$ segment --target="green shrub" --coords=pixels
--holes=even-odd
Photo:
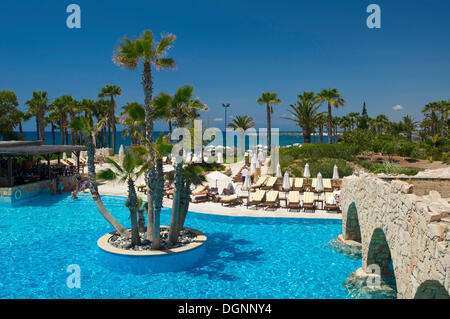
[[[420,171],[418,170],[405,168],[394,164],[388,161],[386,161],[382,163],[384,164],[373,164],[369,166],[367,166],[367,162],[361,166],[363,166],[371,172],[376,174],[385,173],[383,174],[396,175],[403,174],[411,176],[415,175]]]
[[[349,161],[355,161],[355,154],[356,154],[351,146],[343,144],[304,144],[300,147],[285,147],[280,149],[280,162],[288,163],[294,160],[302,159],[319,158],[326,158],[343,159]]]

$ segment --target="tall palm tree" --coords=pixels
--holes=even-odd
[[[355,112],[350,112],[348,115],[350,122],[350,128],[351,130],[355,129],[358,123],[359,115],[359,113]]]
[[[88,186],[90,190],[92,198],[101,214],[121,236],[127,236],[127,231],[112,215],[106,208],[103,203],[100,196],[96,179],[95,162],[94,164],[95,150],[94,141],[96,136],[105,123],[102,119],[95,125],[92,117],[89,113],[87,117],[78,117],[71,121],[70,126],[84,135],[87,149],[88,165]]]
[[[166,57],[169,49],[171,48],[176,38],[174,34],[162,35],[160,42],[155,42],[153,34],[149,29],[143,32],[142,36],[132,41],[126,37],[121,41],[115,50],[113,60],[115,64],[130,70],[135,70],[142,62],[143,66],[142,83],[144,91],[145,121],[146,137],[149,142],[154,142],[154,122],[152,116],[153,107],[152,106],[153,93],[152,64],[157,70],[164,69],[174,69],[176,64],[174,59]],[[153,192],[147,191],[148,210],[148,224],[153,225]],[[145,178],[148,189],[151,190],[151,181],[153,177],[151,175],[154,170],[150,169],[145,173]],[[151,162],[154,163],[155,154],[148,148],[150,156]],[[158,237],[161,235],[153,232],[146,234],[150,237]],[[149,230],[155,230],[154,224]]]
[[[437,110],[440,114],[441,115],[440,120],[440,133],[441,137],[445,137],[445,123],[447,120],[448,114],[450,111],[450,100],[446,101],[444,100],[436,103],[436,112]]]
[[[114,98],[121,95],[121,88],[117,86],[113,85],[108,85],[101,89],[101,90],[99,94],[98,95],[99,98],[104,98],[109,97],[110,99],[110,106],[109,113],[110,125],[112,128],[112,133],[113,137],[112,138],[113,142],[112,144],[112,148],[115,153],[116,147],[116,131],[115,110],[116,106]],[[111,148],[111,136],[109,133],[108,138],[108,142]]]
[[[324,112],[320,112],[322,113],[317,114],[316,119],[316,126],[318,127],[319,131],[319,143],[323,144],[323,130],[324,126],[327,122],[327,114]]]
[[[160,214],[163,203],[164,176],[163,167],[163,157],[170,153],[172,149],[172,144],[164,137],[162,132],[155,143],[150,143],[145,137],[138,133],[138,134],[146,146],[140,145],[133,147],[133,149],[143,160],[144,164],[140,170],[145,172],[148,168],[154,170],[153,175],[155,177],[152,181],[152,190],[156,195],[154,197],[153,206],[154,216],[153,221],[154,233],[160,233]],[[154,237],[152,241],[152,249],[160,249],[160,237]],[[156,157],[156,166],[150,160],[149,162],[150,157],[148,153],[148,149],[152,149]]]
[[[384,131],[388,127],[389,123],[389,120],[387,116],[383,114],[379,114],[375,119],[375,123],[377,132],[378,135],[382,135]]]
[[[277,93],[265,92],[256,100],[256,103],[266,106],[267,118],[268,141],[268,150],[270,153],[271,149],[271,114],[273,114],[273,105],[279,104],[282,103],[282,100],[278,98]]]
[[[425,116],[429,116],[431,121],[431,135],[433,135],[433,136],[437,133],[436,126],[436,121],[437,117],[436,114],[438,111],[439,107],[438,102],[433,102],[427,104],[422,111],[425,115]]]
[[[144,106],[136,102],[131,102],[124,106],[121,116],[123,116],[120,123],[126,127],[122,132],[122,136],[131,136],[131,144],[134,145],[138,144],[139,135],[137,134],[146,135],[141,130],[145,122],[145,113]]]
[[[176,125],[179,129],[184,127],[188,118],[191,117],[195,110],[208,110],[207,106],[201,102],[198,98],[194,98],[194,88],[188,84],[177,89],[176,93],[172,96],[164,93],[159,94],[154,100],[155,112],[159,116],[165,112],[168,114],[176,114]],[[181,211],[183,197],[185,193],[184,188],[185,182],[183,179],[183,163],[180,159],[176,164],[175,175],[175,188],[172,211],[172,215],[169,236],[169,241],[173,243],[177,242],[179,233],[181,229],[181,220],[182,216]]]
[[[409,141],[412,141],[412,134],[417,126],[418,123],[411,117],[408,115],[407,115],[403,117],[403,123],[402,121],[403,129],[403,130],[406,134]]]
[[[346,102],[340,94],[336,88],[332,89],[325,89],[321,91],[318,95],[318,100],[322,103],[327,103],[328,109],[328,143],[332,145],[332,132],[331,134],[332,128],[332,107],[343,107]]]
[[[45,128],[47,124],[45,120],[45,113],[48,107],[49,99],[46,91],[34,91],[32,94],[32,99],[28,100],[25,104],[29,106],[29,108],[27,112],[29,116],[34,116],[36,120],[37,139],[45,141]]]
[[[18,109],[14,109],[10,114],[10,118],[14,126],[14,127],[18,126],[21,139],[24,139],[23,128],[22,123],[27,120],[27,115],[26,117],[25,113]]]
[[[121,183],[127,183],[128,189],[128,207],[130,212],[131,228],[131,244],[133,247],[141,244],[139,234],[137,214],[138,214],[138,199],[135,187],[135,181],[143,172],[137,169],[142,163],[139,156],[131,151],[127,151],[122,163],[119,164],[109,157],[105,159],[106,162],[112,165],[112,168],[108,168],[101,171],[97,174],[98,179],[112,181],[117,180]]]
[[[317,115],[318,108],[320,107],[320,102],[314,92],[305,91],[302,95],[297,95],[298,100],[296,104],[291,104],[288,111],[291,115],[291,117],[282,117],[282,118],[295,122],[298,126],[302,127],[303,135],[303,139],[304,143],[311,143],[311,132],[315,124]]]
[[[240,129],[241,129],[244,131],[246,131],[248,129],[256,126],[256,124],[252,117],[246,116],[248,115],[242,115],[244,116],[237,115],[232,121],[232,123],[230,123],[227,125],[235,130]]]

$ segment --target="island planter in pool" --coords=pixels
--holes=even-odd
[[[197,236],[189,243],[182,246],[169,249],[159,250],[144,250],[140,251],[121,249],[112,245],[109,241],[115,232],[108,233],[98,239],[97,244],[100,249],[99,259],[104,266],[114,271],[122,273],[129,273],[140,274],[152,272],[172,272],[184,270],[199,264],[205,253],[205,244],[207,237],[205,234],[197,230],[189,228],[183,228]],[[161,226],[161,229],[169,227],[167,226]]]

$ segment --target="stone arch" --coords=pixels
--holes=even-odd
[[[378,265],[380,268],[380,273],[382,277],[395,277],[393,269],[392,264],[391,252],[384,231],[380,228],[376,228],[373,232],[370,241],[367,254],[367,267],[371,265]]]
[[[349,206],[347,211],[345,225],[344,239],[347,240],[352,240],[361,243],[361,231],[358,216],[358,214],[355,202],[352,202]]]
[[[449,293],[448,292],[445,288],[439,281],[435,280],[427,280],[420,285],[417,290],[414,298],[417,299],[450,299]]]

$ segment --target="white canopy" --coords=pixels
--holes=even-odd
[[[305,167],[303,175],[305,178],[309,178],[311,177],[309,168],[309,164],[307,163],[305,166]]]
[[[63,156],[62,159],[67,159],[67,157],[66,152],[63,152]]]
[[[250,168],[250,173],[251,175],[255,175],[256,173],[256,162],[252,162]]]
[[[285,191],[290,189],[289,175],[290,174],[286,171],[283,178],[283,182],[282,187]]]
[[[205,176],[205,177],[209,183],[211,183],[215,182],[217,188],[217,181],[220,180],[228,180],[231,178],[226,175],[218,171],[213,171]]]
[[[118,155],[119,157],[119,162],[122,163],[125,157],[125,154],[124,149],[122,143],[121,146],[120,146]]]
[[[250,190],[251,186],[251,179],[250,175],[247,175],[245,178],[244,184],[242,188],[244,190]]]
[[[332,180],[333,179],[339,179],[339,174],[337,165],[334,165],[333,174]]]
[[[323,183],[323,181],[321,173],[319,172],[317,176],[317,178],[316,191],[321,192],[324,190]]]
[[[283,177],[280,164],[278,162],[277,167],[276,176],[277,178],[281,178]]]

